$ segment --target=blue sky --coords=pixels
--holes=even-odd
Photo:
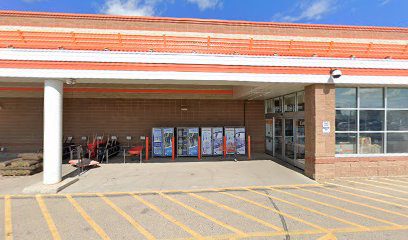
[[[397,26],[402,27],[408,27],[408,0],[0,0],[0,9],[5,10],[40,11],[79,13],[97,13],[121,15],[153,16],[218,19],[276,22],[315,23],[349,25]]]

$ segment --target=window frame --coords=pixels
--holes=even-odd
[[[384,100],[383,98],[384,103],[383,108],[360,108],[360,88],[369,88],[367,87],[354,87],[350,86],[350,88],[356,88],[357,94],[357,104],[356,108],[339,108],[335,107],[335,110],[353,110],[357,111],[357,131],[339,131],[335,130],[335,134],[340,133],[352,133],[357,134],[357,141],[356,145],[357,149],[357,153],[353,154],[339,153],[335,153],[335,157],[359,157],[382,156],[408,156],[408,152],[406,153],[388,153],[387,148],[388,143],[387,134],[390,133],[408,133],[408,130],[403,130],[399,131],[393,130],[388,131],[388,122],[387,120],[388,110],[408,110],[408,108],[389,108],[387,100],[388,87],[383,87],[383,94]],[[379,110],[384,111],[384,125],[382,131],[360,131],[360,110]],[[372,154],[368,154],[360,153],[360,134],[364,134],[367,133],[379,133],[383,134],[383,153]],[[342,87],[337,88],[347,88],[347,86]],[[377,86],[372,88],[378,88]],[[391,88],[396,88],[395,86]]]

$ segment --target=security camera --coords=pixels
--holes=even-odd
[[[335,79],[339,78],[343,75],[342,74],[341,70],[337,69],[334,69],[330,71],[330,75]]]

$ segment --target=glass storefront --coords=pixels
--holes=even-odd
[[[304,107],[304,91],[270,99],[265,101],[264,103],[274,107],[266,107],[266,117],[267,115],[266,124],[266,152],[278,158],[288,162],[300,168],[304,169],[305,147]]]
[[[336,154],[340,155],[359,154],[408,154],[408,88],[372,88],[354,87],[352,88],[336,88],[336,119],[335,123],[336,141]]]

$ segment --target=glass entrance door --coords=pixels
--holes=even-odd
[[[296,156],[294,164],[298,167],[302,169],[306,168],[305,167],[305,130],[304,119],[297,119],[296,122],[296,141],[295,148]]]
[[[285,128],[285,132],[284,130],[285,135],[284,136],[285,140],[284,144],[284,150],[285,154],[284,159],[292,164],[294,164],[295,155],[294,136],[294,128],[293,119],[286,119],[284,120]]]
[[[283,156],[283,119],[281,118],[275,118],[274,123],[274,156],[278,158],[282,158]]]

